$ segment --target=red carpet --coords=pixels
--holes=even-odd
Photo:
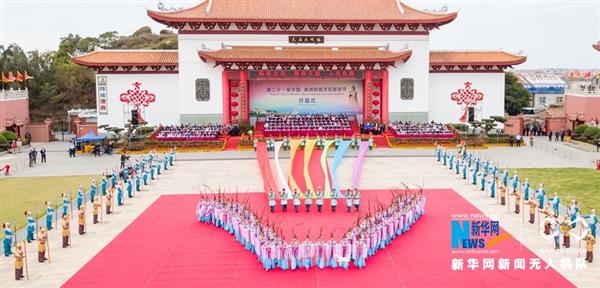
[[[257,157],[261,174],[263,178],[264,191],[267,193],[271,187],[274,191],[278,191],[278,186],[273,173],[271,167],[265,142],[258,142],[257,147]]]
[[[225,146],[225,150],[237,150],[239,145],[240,139],[240,137],[238,136],[231,136],[227,138],[227,141]]]
[[[257,121],[255,125],[255,129],[253,133],[255,134],[252,134],[256,137],[261,137],[265,134],[263,133],[264,129],[264,122]]]
[[[323,192],[325,188],[325,177],[320,161],[323,150],[314,149],[312,153],[311,152],[311,157],[309,163],[309,171],[314,190],[312,191],[315,192],[320,186]]]
[[[292,163],[292,169],[291,173],[298,187],[301,192],[305,192],[306,190],[306,185],[304,177],[303,168],[304,170],[304,150],[299,149],[295,152],[294,159],[291,159]]]
[[[360,135],[360,129],[359,124],[357,120],[350,120],[350,125],[353,131],[353,134],[356,135]]]
[[[342,287],[346,288],[367,287],[571,287],[574,286],[553,269],[536,271],[530,270],[493,271],[478,269],[472,272],[465,267],[465,271],[451,271],[451,258],[478,258],[481,266],[483,255],[459,255],[451,253],[450,222],[452,213],[478,213],[477,209],[472,206],[452,190],[426,190],[427,200],[426,213],[409,231],[397,238],[386,248],[367,260],[367,268],[344,270],[318,269],[290,271],[263,271],[259,262],[227,233],[218,228],[197,222],[195,210],[198,195],[184,195],[162,196],[70,279],[65,283],[64,287],[268,287]],[[312,223],[313,230],[325,224],[329,229],[348,225],[357,213],[325,213],[297,214],[287,212],[282,224],[289,228],[297,223]],[[527,259],[536,257],[530,250],[520,246],[518,241],[511,238],[497,243],[494,249],[500,251],[492,258]],[[365,196],[385,199],[388,191],[365,191]],[[266,203],[266,197],[260,192],[251,197],[253,203]],[[273,217],[281,216],[283,213],[276,213]]]
[[[374,138],[374,143],[377,149],[378,148],[391,148],[389,145],[389,144],[384,135],[374,135],[373,140]]]

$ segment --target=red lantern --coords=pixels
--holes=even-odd
[[[374,109],[373,111],[372,109],[372,113],[375,115],[378,115],[380,111],[378,109]]]
[[[236,92],[232,92],[229,94],[233,97],[237,97],[238,95],[238,93]]]
[[[378,87],[382,84],[381,83],[380,81],[374,81],[373,84],[373,86]]]
[[[238,102],[234,101],[232,102],[231,103],[232,108],[233,107],[236,107],[240,104]]]
[[[234,116],[238,116],[239,114],[239,112],[237,111],[231,111],[231,115]]]
[[[373,91],[372,95],[373,93],[373,97],[374,95],[376,97],[380,95],[380,92],[378,91]]]
[[[377,106],[378,105],[379,105],[380,102],[378,100],[374,100],[372,101],[373,105]]]
[[[239,86],[239,83],[237,82],[231,82],[231,87],[235,88]]]

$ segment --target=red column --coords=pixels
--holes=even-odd
[[[231,101],[230,89],[229,74],[227,71],[223,71],[222,74],[222,78],[223,110],[223,123],[227,123],[231,121],[231,118],[230,113],[231,109],[230,105]]]
[[[388,96],[389,88],[389,78],[388,71],[384,69],[381,82],[381,107],[380,111],[381,115],[381,123],[387,123],[389,119],[389,99],[388,101],[389,95]]]
[[[373,75],[371,70],[366,70],[368,71],[365,71],[363,90],[363,120],[365,121],[370,120],[371,117],[370,112],[371,109],[369,109],[372,95],[371,96],[372,90],[372,83]]]
[[[240,120],[243,121],[249,122],[249,115],[248,110],[249,112],[248,105],[249,107],[248,78],[248,71],[246,70],[241,70],[240,73],[240,81],[239,85],[240,89]]]

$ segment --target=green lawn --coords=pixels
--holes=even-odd
[[[72,197],[76,197],[76,192],[79,184],[82,184],[85,190],[88,190],[92,179],[96,177],[96,182],[100,184],[100,176],[53,176],[51,177],[13,177],[5,178],[0,180],[0,223],[9,222],[16,226],[18,229],[25,226],[27,218],[23,215],[25,210],[31,210],[35,217],[37,212],[38,218],[45,214],[46,208],[45,201],[51,201],[54,205],[62,203],[61,196],[62,192],[72,193]]]
[[[583,214],[589,214],[590,208],[595,208],[600,211],[600,171],[592,169],[580,168],[538,168],[516,169],[509,169],[510,175],[516,170],[522,181],[527,177],[532,187],[536,189],[539,187],[539,183],[543,183],[547,194],[550,198],[554,192],[558,192],[562,204],[568,206],[573,199],[577,200],[581,209]]]

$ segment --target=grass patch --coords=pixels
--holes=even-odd
[[[62,192],[72,193],[72,197],[76,197],[77,188],[81,183],[86,191],[88,190],[92,179],[95,179],[99,186],[101,176],[49,176],[47,177],[13,177],[5,178],[0,180],[0,223],[11,222],[18,230],[26,225],[26,217],[23,212],[26,210],[31,210],[35,217],[41,217],[46,211],[45,201],[51,201],[53,205],[62,204],[61,195]]]
[[[600,171],[592,169],[580,168],[529,168],[525,169],[509,169],[510,175],[516,170],[522,181],[527,177],[533,188],[539,188],[539,183],[543,183],[548,196],[552,198],[553,193],[557,191],[563,205],[568,206],[573,199],[578,200],[578,205],[583,214],[589,214],[591,208],[600,209]]]

